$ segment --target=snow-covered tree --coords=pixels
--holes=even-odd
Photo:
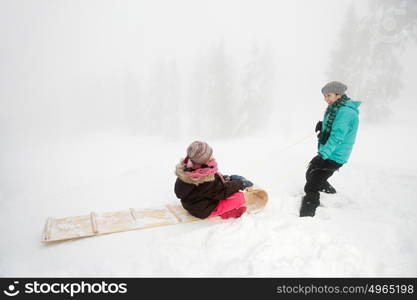
[[[149,82],[146,103],[141,113],[144,120],[146,120],[146,124],[143,125],[148,133],[166,136],[179,136],[180,132],[180,126],[179,117],[181,114],[178,102],[180,95],[179,91],[180,85],[180,80],[177,65],[175,60],[159,61],[154,67]]]
[[[196,62],[195,69],[192,80],[192,89],[191,98],[188,102],[190,114],[186,117],[192,119],[190,131],[193,135],[201,137],[228,137],[231,133],[236,125],[238,114],[234,106],[236,102],[235,69],[232,59],[227,53],[223,41],[217,47],[210,49],[207,55]]]
[[[366,104],[364,108],[366,118],[374,120],[382,119],[389,111],[389,104],[398,97],[402,84],[401,78],[402,68],[398,58],[406,43],[410,41],[417,42],[417,2],[413,0],[396,1],[390,0],[377,0],[370,3],[370,14],[362,19],[358,18],[353,7],[347,12],[340,36],[332,55],[327,74],[330,80],[340,80],[346,82],[349,87],[348,93],[359,100],[363,100]]]
[[[271,53],[268,48],[260,49],[258,45],[254,44],[251,51],[250,61],[245,66],[240,88],[241,92],[241,96],[239,100],[239,117],[236,129],[236,131],[247,133],[255,131],[266,125],[272,104],[272,86],[274,78],[274,65]]]

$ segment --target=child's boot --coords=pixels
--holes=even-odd
[[[320,189],[320,191],[328,194],[335,194],[337,191],[336,190],[330,183],[326,182],[326,183],[322,189]]]

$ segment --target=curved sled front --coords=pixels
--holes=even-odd
[[[262,189],[258,188],[250,188],[245,191],[245,203],[247,207],[248,211],[248,213],[257,213],[263,210],[263,209],[266,205],[268,201],[268,195],[266,191]]]

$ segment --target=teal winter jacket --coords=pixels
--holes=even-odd
[[[362,102],[349,100],[346,104],[338,109],[335,116],[329,138],[325,144],[323,145],[319,143],[318,152],[322,157],[324,159],[329,159],[337,162],[343,164],[347,162],[351,153],[355,140],[359,123],[359,112],[358,108]],[[322,125],[322,133],[324,130],[330,113],[326,113]]]

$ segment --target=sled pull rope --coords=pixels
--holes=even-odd
[[[96,216],[95,212],[91,212],[90,215],[90,219],[92,226],[93,233],[96,234],[98,233],[97,225],[96,220]]]
[[[316,135],[317,134],[314,133],[310,134],[301,138],[293,143],[291,143],[291,144],[284,147],[278,150],[278,154],[279,154],[287,150],[292,148],[308,139],[314,135]]]
[[[135,222],[137,219],[136,214],[134,209],[133,208],[129,208],[131,215]]]
[[[312,134],[307,135],[302,138],[299,139],[293,143],[282,148],[277,151],[277,154],[281,154],[286,151],[302,143],[306,140],[316,135],[316,133],[312,133]],[[280,176],[277,177],[280,178],[295,173],[295,169],[291,169],[291,170],[285,172]]]

